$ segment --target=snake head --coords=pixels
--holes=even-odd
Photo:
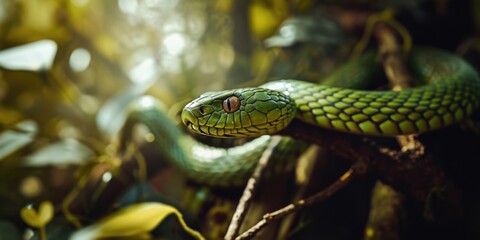
[[[244,88],[234,90],[205,93],[185,106],[182,112],[182,122],[191,130],[197,133],[210,136],[221,137],[254,137],[267,134],[272,134],[281,130],[287,126],[295,116],[295,105],[292,99],[280,92],[262,88]]]

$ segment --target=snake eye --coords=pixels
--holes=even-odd
[[[238,97],[234,96],[230,96],[232,97],[229,97],[223,101],[223,108],[225,112],[229,113],[234,112],[238,110],[240,105],[240,101]]]

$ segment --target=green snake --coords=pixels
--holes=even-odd
[[[480,81],[477,72],[466,62],[460,58],[446,52],[433,49],[417,48],[410,52],[408,62],[414,83],[422,86],[398,91],[375,91],[361,90],[375,85],[382,76],[382,66],[376,62],[376,53],[370,52],[338,69],[320,85],[296,80],[282,80],[269,82],[257,88],[247,88],[207,93],[187,104],[182,113],[182,120],[193,132],[216,137],[252,137],[268,134],[274,134],[285,128],[293,118],[325,128],[350,133],[374,136],[391,136],[411,134],[419,134],[442,128],[462,120],[473,113],[480,105]]]
[[[185,106],[182,112],[182,121],[191,130],[197,133],[217,137],[253,137],[264,135],[242,145],[228,149],[212,147],[198,142],[180,129],[164,114],[160,103],[151,97],[146,97],[138,101],[134,105],[125,125],[124,139],[129,139],[132,126],[140,122],[147,126],[155,137],[154,141],[162,155],[181,170],[190,178],[203,184],[227,186],[244,184],[251,173],[261,155],[271,140],[270,134],[274,134],[288,126],[293,118],[328,129],[357,134],[383,136],[392,136],[406,134],[417,134],[441,128],[462,120],[474,112],[480,105],[480,80],[476,71],[462,59],[446,52],[438,50],[421,48],[413,50],[409,55],[408,62],[414,83],[421,86],[400,91],[370,91],[353,89],[371,89],[380,84],[385,78],[382,66],[376,60],[376,52],[368,52],[361,57],[346,64],[324,80],[321,85],[295,80],[284,80],[269,82],[257,88],[248,88],[206,93]],[[280,165],[298,156],[306,148],[304,143],[285,137],[274,151],[275,161],[281,161]]]

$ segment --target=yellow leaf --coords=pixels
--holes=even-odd
[[[50,222],[53,217],[54,212],[54,208],[53,204],[49,201],[45,201],[40,204],[40,205],[38,213],[38,221],[44,226],[48,223]]]
[[[54,210],[53,204],[49,201],[45,201],[40,204],[40,205],[38,213],[37,212],[31,205],[29,205],[21,209],[20,213],[21,217],[24,221],[24,222],[33,227],[39,228],[43,227],[48,223],[49,223],[53,216]]]
[[[40,222],[38,221],[38,217],[37,213],[30,204],[29,206],[23,207],[20,212],[21,218],[22,218],[24,222],[33,227],[35,227],[37,228],[41,226]]]
[[[72,240],[87,239],[95,239],[129,237],[143,235],[151,231],[163,221],[167,217],[171,215],[175,215],[184,230],[193,237],[203,240],[204,238],[196,231],[188,227],[184,221],[180,212],[171,206],[159,203],[138,203],[126,207],[91,226],[80,230],[74,233],[70,239]]]

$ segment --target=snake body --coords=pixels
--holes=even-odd
[[[182,113],[182,120],[190,129],[198,133],[218,137],[251,137],[267,134],[273,134],[284,128],[295,117],[305,122],[329,129],[350,133],[367,135],[388,136],[411,134],[418,134],[442,128],[462,120],[473,113],[480,105],[480,81],[476,71],[462,59],[444,51],[423,48],[412,50],[408,61],[415,83],[424,85],[400,91],[378,91],[358,90],[352,88],[363,88],[373,85],[381,76],[381,67],[376,61],[374,53],[369,53],[337,70],[320,85],[296,80],[283,80],[270,82],[257,88],[246,88],[208,93],[203,95],[186,105]],[[221,106],[223,102],[231,103],[230,99],[238,101],[238,109],[232,111]]]
[[[160,101],[151,96],[144,96],[131,104],[127,118],[123,127],[121,143],[126,144],[132,137],[133,127],[138,124],[142,124],[148,128],[154,138],[153,141],[157,150],[162,158],[175,166],[185,174],[190,179],[198,183],[207,185],[224,187],[239,186],[246,183],[261,156],[271,141],[272,136],[262,136],[239,146],[228,148],[213,147],[202,143],[196,140],[189,135],[182,131],[166,113],[166,109]],[[276,162],[275,167],[283,169],[273,169],[277,172],[287,168],[293,161],[305,148],[305,144],[285,136],[280,142],[271,156]]]
[[[383,136],[390,136],[425,132],[442,128],[462,120],[474,112],[480,106],[480,80],[478,74],[470,65],[460,58],[443,51],[423,48],[413,50],[410,54],[408,61],[413,80],[419,87],[397,91],[370,91],[357,89],[371,89],[379,85],[379,80],[385,79],[381,65],[376,62],[376,52],[370,52],[338,69],[320,85],[296,80],[283,80],[270,82],[257,88],[248,88],[206,93],[185,106],[182,112],[182,120],[193,132],[218,137],[253,137],[267,134],[243,145],[227,149],[208,146],[200,143],[181,131],[163,111],[160,103],[151,97],[145,97],[134,104],[124,127],[123,141],[131,138],[131,128],[138,123],[146,125],[155,137],[154,141],[162,156],[182,170],[187,176],[198,182],[211,185],[227,186],[244,184],[251,173],[261,155],[271,141],[269,134],[274,134],[287,126],[293,118],[328,129],[357,134]],[[305,149],[305,145],[286,136],[273,152],[275,160],[280,162],[277,166],[287,163]]]

